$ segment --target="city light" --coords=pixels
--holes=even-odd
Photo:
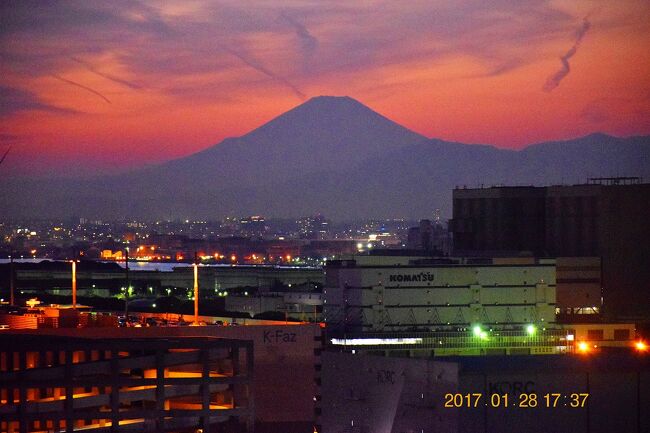
[[[527,326],[526,329],[527,334],[532,336],[533,335],[535,334],[537,330],[535,326],[531,324]]]
[[[198,323],[199,301],[199,295],[198,272],[198,266],[195,262],[193,265],[193,277],[194,311],[194,324],[197,325]]]
[[[72,259],[71,263],[72,269],[72,303],[73,309],[76,309],[77,287],[76,265],[76,261]]]
[[[579,352],[583,353],[587,353],[589,350],[589,345],[585,342],[579,342],[578,344],[578,348]]]
[[[483,332],[480,326],[481,325],[477,325],[473,327],[473,332],[474,336],[479,337],[480,337]]]
[[[647,351],[648,348],[646,343],[642,341],[638,341],[635,343],[635,347],[637,351],[643,352]]]

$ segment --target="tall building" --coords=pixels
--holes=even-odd
[[[410,250],[419,250],[426,251],[440,255],[449,255],[449,233],[439,220],[434,220],[433,224],[430,220],[424,219],[420,221],[418,226],[409,228],[407,234],[407,248]]]
[[[650,185],[637,178],[590,179],[588,184],[565,186],[533,187],[497,187],[473,189],[456,189],[453,193],[453,218],[450,225],[453,236],[455,254],[470,255],[508,255],[524,253],[540,257],[600,257],[602,261],[602,282],[605,311],[611,315],[640,315],[650,311]]]
[[[297,220],[298,231],[300,239],[328,239],[330,234],[331,226],[331,222],[322,215],[318,214],[314,216],[304,217]]]
[[[241,235],[251,237],[263,237],[267,233],[268,229],[264,217],[258,215],[242,218],[239,222],[239,230]]]

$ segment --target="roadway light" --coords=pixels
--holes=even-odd
[[[531,336],[535,334],[537,330],[535,326],[533,324],[529,324],[528,326],[527,324],[526,330],[527,334]]]
[[[589,350],[589,345],[585,342],[579,342],[578,344],[578,348],[579,352],[583,353],[587,353]]]
[[[76,310],[77,287],[76,263],[76,260],[72,260],[71,262],[72,266],[72,308]]]
[[[647,344],[645,342],[641,341],[637,341],[635,344],[635,347],[637,351],[641,352],[645,352],[648,348]]]

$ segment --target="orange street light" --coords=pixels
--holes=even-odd
[[[76,265],[76,260],[71,260],[72,266],[72,305],[73,309],[76,309],[77,287]]]

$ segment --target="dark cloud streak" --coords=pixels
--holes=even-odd
[[[550,92],[559,86],[560,82],[571,72],[569,60],[575,55],[580,44],[586,33],[590,29],[591,25],[587,17],[584,17],[582,26],[577,30],[575,41],[573,45],[560,59],[562,63],[562,68],[549,77],[543,87],[544,92]]]
[[[288,15],[283,11],[280,16],[288,23],[294,28],[296,34],[301,41],[301,45],[303,49],[307,55],[311,55],[318,47],[319,43],[318,39],[311,34],[305,26]]]
[[[129,88],[136,90],[142,89],[142,86],[120,78],[115,76],[104,73],[98,70],[91,64],[75,57],[70,57],[70,59],[77,63],[81,65],[89,71],[97,75],[119,84],[123,85]]]
[[[2,157],[1,159],[0,157],[0,166],[3,163],[7,156],[7,155],[11,149],[11,147],[10,145],[4,153]]]
[[[57,79],[63,82],[77,87],[85,90],[91,93],[96,95],[101,98],[106,102],[110,104],[111,104],[111,101],[105,96],[101,93],[91,88],[71,80],[62,77],[55,74],[50,74],[53,78]]]
[[[264,66],[255,59],[228,47],[220,45],[219,47],[225,51],[241,60],[245,64],[291,89],[295,95],[299,97],[301,100],[305,100],[307,97],[299,88],[285,78],[278,75]]]

